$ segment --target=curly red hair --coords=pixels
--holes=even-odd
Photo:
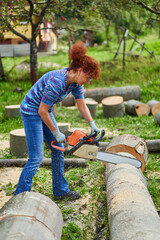
[[[77,43],[73,44],[70,50],[69,54],[70,64],[68,70],[72,70],[76,71],[78,68],[82,68],[84,72],[86,72],[91,78],[95,79],[99,79],[100,77],[100,66],[99,62],[95,60],[95,59],[91,57],[86,55],[87,51],[87,49],[82,41],[78,41]]]

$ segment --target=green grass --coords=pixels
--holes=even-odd
[[[100,233],[109,238],[109,232],[107,214],[104,174],[104,166],[99,162],[88,162],[87,168],[70,169],[64,173],[69,183],[71,189],[74,189],[80,192],[82,196],[83,204],[74,202],[70,203],[63,201],[57,203],[61,209],[64,220],[64,224],[62,240],[71,239],[69,240],[80,239],[89,240],[98,238]],[[150,58],[147,52],[143,51],[142,56],[138,59],[131,57],[126,57],[126,68],[124,72],[122,65],[121,55],[117,57],[116,61],[113,61],[113,57],[118,46],[117,44],[111,43],[109,47],[105,46],[100,46],[88,49],[88,54],[96,58],[101,64],[101,76],[100,80],[92,81],[90,85],[86,85],[85,88],[94,88],[115,87],[131,85],[139,85],[141,89],[141,101],[145,103],[151,99],[160,100],[159,87],[160,89],[160,64],[159,41],[155,35],[142,37],[148,49],[155,52],[156,58]],[[20,104],[23,98],[31,86],[28,72],[21,71],[12,67],[24,61],[29,59],[24,57],[22,58],[3,58],[3,64],[6,75],[6,82],[0,81],[0,134],[3,138],[8,140],[10,131],[19,128],[23,127],[20,117],[12,119],[7,119],[5,115],[5,105]],[[116,135],[127,134],[131,134],[146,139],[160,139],[160,127],[154,123],[154,116],[147,116],[135,117],[127,115],[117,118],[104,119],[102,106],[99,106],[94,120],[99,128],[105,128],[108,134],[104,141],[108,141]],[[160,209],[160,166],[159,161],[160,157],[160,153],[150,153],[144,174],[148,183],[148,188],[157,209]],[[40,168],[33,180],[33,190],[41,193],[53,199],[51,169],[49,168]],[[71,109],[57,105],[56,108],[56,118],[57,122],[71,122],[71,127],[88,128],[88,124],[80,117],[77,109]],[[68,65],[67,53],[61,53],[50,56],[37,58],[39,62],[50,62],[59,64],[61,67]],[[9,152],[9,148],[0,152],[1,158],[15,158]],[[3,186],[7,194],[11,194],[16,186],[9,185]],[[40,68],[39,71],[40,76],[51,69]],[[17,93],[12,91],[17,87],[24,89],[23,93]],[[50,152],[45,147],[45,156],[50,157]],[[127,43],[127,50],[132,42],[130,39]]]

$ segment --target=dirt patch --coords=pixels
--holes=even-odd
[[[0,168],[0,208],[13,196],[13,194],[8,196],[6,196],[6,194],[5,190],[1,188],[3,186],[5,186],[10,183],[13,185],[11,186],[15,186],[18,182],[22,169],[23,168],[19,168],[13,167],[15,168],[6,167],[8,168]]]
[[[0,157],[3,157],[3,153],[5,149],[9,148],[10,144],[9,145],[9,140],[4,139],[4,136],[2,135],[0,135]]]

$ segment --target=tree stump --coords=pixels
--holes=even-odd
[[[61,132],[66,135],[68,135],[68,134],[70,127],[70,123],[57,123],[58,127],[60,131]]]
[[[13,118],[20,115],[20,105],[8,105],[10,106],[5,106],[5,112],[7,117],[9,118]]]
[[[147,183],[140,169],[128,164],[106,164],[106,183],[107,195],[108,215],[111,237],[112,240],[128,240],[126,239],[135,240],[159,240],[160,232],[160,220],[156,209],[147,188]],[[121,155],[125,155],[128,154],[139,159],[143,162],[147,160],[147,149],[145,141],[135,136],[129,135],[121,135],[123,136],[116,137],[109,143],[107,147],[106,152],[110,152],[117,153]],[[142,167],[144,169],[144,163]]]
[[[132,99],[130,100],[126,103],[125,109],[127,114],[136,116],[149,115],[150,111],[150,106],[147,104],[145,104],[136,100]]]
[[[25,133],[24,128],[20,129],[17,129],[10,132],[10,153],[14,155],[17,158],[21,158],[22,156],[22,158],[26,157],[28,153],[28,149],[27,147]]]
[[[154,119],[155,123],[159,125],[160,125],[160,111],[159,111],[155,114]]]
[[[93,99],[91,98],[88,98],[84,99],[84,100],[89,110],[92,117],[93,119],[96,115],[97,107],[98,103]],[[81,119],[82,117],[82,115],[80,114]]]
[[[24,192],[13,197],[1,208],[0,213],[0,231],[1,235],[0,238],[7,240],[11,239],[16,240],[21,239],[44,240],[60,240],[62,232],[63,220],[62,214],[58,206],[49,198],[39,193],[33,192]]]
[[[108,118],[113,117],[122,117],[124,114],[124,108],[123,97],[119,96],[111,96],[113,97],[104,98],[102,101],[103,109],[103,113],[104,117]]]

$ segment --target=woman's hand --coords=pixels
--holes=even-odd
[[[89,122],[89,123],[91,127],[91,133],[92,133],[96,132],[97,134],[97,136],[100,132],[100,131],[93,120]]]
[[[66,142],[66,138],[65,135],[58,130],[56,130],[52,132],[53,135],[58,143],[62,143]]]

